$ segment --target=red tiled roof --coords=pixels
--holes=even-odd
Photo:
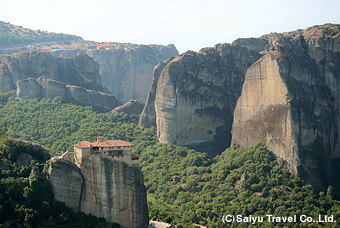
[[[133,145],[129,142],[121,140],[105,140],[107,141],[99,142],[93,142],[91,143],[87,141],[79,141],[79,143],[74,145],[74,146],[79,148],[94,147],[109,147],[126,146],[131,146]]]
[[[135,154],[132,154],[131,157],[132,159],[136,158],[135,159],[139,158],[139,155]]]
[[[74,147],[83,148],[91,147],[90,146],[91,143],[87,141],[79,141],[78,144],[75,144]]]

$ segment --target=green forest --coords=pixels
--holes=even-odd
[[[34,30],[28,29],[8,23],[0,21],[0,48],[3,47],[18,46],[31,44],[35,43],[48,42],[68,41],[80,39],[82,38],[78,36],[59,33],[51,33],[38,30]]]
[[[50,156],[59,155],[63,152],[73,150],[72,146],[80,140],[95,141],[100,134],[105,139],[119,139],[133,142],[133,153],[139,154],[147,191],[149,215],[151,220],[157,220],[186,227],[193,227],[198,224],[208,227],[337,227],[337,223],[267,223],[238,223],[222,224],[222,216],[227,214],[249,216],[263,216],[270,214],[275,216],[306,215],[316,218],[319,214],[333,216],[335,221],[340,219],[340,194],[336,186],[331,186],[323,192],[315,192],[312,186],[306,184],[300,179],[293,176],[279,159],[262,144],[258,143],[246,148],[227,149],[221,155],[211,158],[206,153],[158,142],[155,128],[141,128],[137,127],[138,115],[113,114],[97,107],[88,106],[58,97],[53,99],[38,99],[21,100],[15,99],[15,92],[0,93],[0,119],[1,133],[0,148],[2,159],[9,160],[13,164],[10,169],[1,171],[0,206],[0,224],[10,222],[33,228],[38,224],[60,226],[73,223],[74,227],[90,224],[94,227],[107,227],[105,221],[79,213],[76,214],[61,204],[53,201],[46,171],[48,164],[40,153],[26,144],[11,140],[9,136],[38,143],[50,151]],[[15,162],[18,154],[25,151],[35,159],[30,166],[18,167]]]
[[[0,223],[0,227],[37,227],[38,224],[45,227],[62,226],[67,224],[71,227],[107,227],[108,225],[105,220],[86,215],[82,213],[74,213],[63,204],[53,200],[53,196],[47,173],[49,156],[44,156],[42,148],[36,148],[31,145],[10,139],[7,133],[2,130],[0,132],[0,140],[1,162],[7,164],[11,163],[13,165],[8,169],[2,169],[0,175]],[[15,163],[20,153],[26,153],[32,156],[33,158],[31,165],[19,166]]]

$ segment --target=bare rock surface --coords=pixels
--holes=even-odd
[[[147,227],[148,221],[148,214],[146,192],[143,175],[140,169],[132,167],[123,162],[116,161],[96,155],[82,158],[80,168],[71,162],[58,158],[52,158],[49,172],[50,174],[50,179],[55,199],[78,211],[93,215],[97,217],[105,218],[109,222],[114,222],[119,224],[123,227]]]
[[[144,101],[132,100],[130,100],[130,101],[122,105],[117,107],[110,112],[114,113],[118,113],[123,112],[129,114],[133,114],[137,115],[141,114],[142,111],[144,107],[145,103]]]
[[[30,165],[32,160],[33,160],[33,157],[30,155],[26,153],[20,153],[16,161],[17,165],[20,166],[28,166]]]
[[[110,91],[117,99],[123,103],[125,103],[132,99],[133,100],[145,100],[147,97],[150,85],[152,81],[152,73],[154,68],[158,63],[167,59],[171,56],[177,56],[178,52],[174,45],[171,44],[166,46],[160,45],[118,45],[109,45],[101,47],[97,46],[97,49],[79,49],[75,50],[71,49],[67,50],[54,50],[50,53],[55,56],[65,56],[72,57],[86,53],[90,57],[100,64],[101,85]]]
[[[33,51],[27,51],[19,53],[1,56],[0,59],[0,92],[5,92],[16,89],[16,82],[23,79],[32,78],[36,79],[43,75],[47,78],[61,82],[65,84],[70,84],[83,87],[89,89],[105,92],[109,92],[101,86],[101,78],[99,72],[99,64],[87,55],[81,55],[71,58],[59,58],[52,56],[49,52]]]
[[[61,159],[55,157],[51,159],[49,173],[50,181],[52,188],[54,199],[60,202],[64,202],[66,206],[70,207],[77,213],[80,209],[80,204],[81,196],[84,180],[84,179],[78,167],[74,163]]]
[[[85,88],[77,86],[71,85],[66,85],[61,82],[41,76],[37,79],[30,78],[22,80],[17,81],[17,97],[21,99],[40,98],[38,99],[47,98],[54,98],[58,96],[65,97],[71,97],[78,101],[91,105],[106,107],[110,109],[117,107],[121,104],[113,95],[97,91],[89,90]]]
[[[258,52],[247,48],[228,44],[219,44],[212,48],[204,48],[198,53],[190,51],[183,54],[158,65],[154,71],[154,77],[146,104],[140,118],[140,126],[157,126],[157,132],[160,142],[173,144],[183,146],[188,146],[199,150],[203,150],[207,149],[215,152],[220,152],[224,149],[229,146],[231,137],[230,133],[231,129],[233,111],[238,97],[240,95],[246,69],[261,56]]]
[[[198,53],[190,51],[160,64],[154,69],[154,77],[144,109],[141,115],[139,125],[147,127],[156,126],[160,142],[190,147],[213,154],[224,150],[232,144],[247,146],[258,141],[270,143],[270,149],[279,157],[284,159],[291,172],[312,184],[318,189],[340,182],[339,176],[340,142],[338,137],[340,130],[340,94],[339,76],[340,72],[340,25],[332,24],[312,26],[308,29],[282,33],[271,33],[258,38],[244,38],[235,40],[232,44],[219,44],[212,48],[204,48]]]
[[[313,26],[306,30],[300,30],[282,34],[271,34],[263,37],[268,40],[271,46],[264,56],[250,67],[247,72],[241,95],[235,108],[232,132],[232,144],[247,146],[258,141],[270,141],[270,149],[278,156],[286,160],[290,171],[313,185],[318,189],[340,181],[338,176],[339,168],[338,162],[339,156],[339,115],[337,111],[339,107],[338,83],[338,70],[340,66],[339,44],[340,28],[336,25]]]

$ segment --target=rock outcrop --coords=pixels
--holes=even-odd
[[[104,218],[109,222],[117,223],[124,227],[147,227],[148,223],[148,214],[146,192],[143,175],[139,168],[135,168],[123,162],[113,160],[94,155],[83,159],[80,167],[71,162],[59,157],[52,158],[49,172],[53,193],[56,200],[63,202],[75,211],[81,211],[85,213]]]
[[[73,57],[79,54],[86,54],[91,57],[100,64],[101,85],[109,90],[117,99],[123,103],[125,103],[132,99],[133,100],[145,100],[147,96],[150,85],[152,81],[152,73],[154,68],[158,63],[167,59],[171,56],[177,56],[178,52],[174,45],[163,46],[161,45],[132,45],[108,44],[101,47],[97,46],[96,49],[54,50],[50,53],[55,56],[62,56]]]
[[[84,181],[84,179],[79,169],[75,164],[71,162],[57,157],[54,157],[51,159],[49,173],[50,181],[52,188],[54,199],[60,202],[64,202],[66,206],[70,207],[77,213],[80,209],[80,203],[81,197]]]
[[[19,144],[26,145],[25,147],[31,149],[35,150],[36,151],[40,151],[36,155],[32,157],[32,159],[37,159],[37,160],[41,159],[44,161],[50,159],[50,151],[43,147],[39,144],[34,142],[29,141],[15,138],[11,137],[7,138],[12,141],[19,142]],[[24,157],[31,159],[29,156],[24,155]],[[18,159],[16,162],[19,163]],[[26,160],[25,163],[26,161],[28,165],[28,163]],[[39,156],[36,156],[37,155]],[[30,164],[30,161],[29,162]]]
[[[339,183],[340,179],[337,174],[340,169],[338,162],[340,152],[338,135],[339,131],[339,97],[338,92],[340,88],[338,80],[340,65],[340,27],[336,25],[313,26],[306,30],[300,30],[289,33],[268,35],[264,37],[270,45],[270,50],[259,60],[248,69],[240,98],[235,109],[232,131],[232,144],[247,146],[258,141],[270,141],[270,148],[276,155],[285,159],[291,172],[301,177],[319,189],[331,184]]]
[[[40,98],[38,99],[47,98],[53,98],[59,96],[66,97],[70,97],[87,104],[92,105],[104,107],[111,109],[121,105],[121,104],[113,95],[101,92],[86,89],[78,86],[70,85],[65,85],[64,83],[41,76],[37,79],[29,78],[22,80],[17,81],[17,97],[21,99]]]
[[[1,56],[0,59],[0,92],[5,92],[16,89],[16,82],[23,79],[32,78],[37,78],[43,75],[48,78],[61,82],[65,84],[70,84],[83,87],[88,89],[105,92],[109,92],[101,86],[101,78],[99,72],[99,64],[87,55],[79,55],[73,58],[61,58],[53,57],[50,53],[38,51],[27,51],[14,54]]]
[[[261,56],[258,52],[241,46],[226,44],[219,44],[212,48],[204,48],[198,53],[189,51],[175,58],[171,58],[167,61],[159,64],[154,71],[154,76],[146,104],[140,119],[140,126],[157,126],[157,132],[160,142],[173,144],[183,146],[188,146],[200,150],[207,150],[215,152],[220,152],[229,146],[231,138],[230,132],[231,130],[233,112],[237,99],[240,95],[245,75],[247,68]]]
[[[129,114],[133,114],[137,115],[141,114],[142,111],[145,105],[145,103],[144,101],[130,100],[130,101],[122,105],[115,108],[110,112],[114,113],[118,113],[123,112]]]
[[[32,160],[33,160],[33,157],[30,155],[26,153],[20,153],[16,161],[17,165],[20,166],[28,166],[30,165]]]
[[[156,120],[155,101],[158,82],[160,76],[165,66],[171,62],[175,57],[171,57],[167,60],[159,63],[154,69],[153,74],[153,78],[149,91],[146,102],[140,117],[139,122],[139,126],[141,127],[145,127],[149,128],[153,126],[156,127]]]
[[[340,72],[340,25],[326,24],[319,26],[314,26],[305,30],[299,30],[280,34],[274,33],[257,38],[239,39],[230,44],[217,45],[213,48],[202,49],[199,53],[188,52],[160,64],[154,69],[154,77],[146,104],[140,118],[140,126],[157,126],[159,141],[183,146],[187,146],[213,153],[212,148],[203,146],[209,144],[220,152],[232,144],[247,146],[258,141],[270,143],[270,148],[277,156],[286,160],[290,171],[313,185],[318,189],[340,182],[339,173],[340,145],[339,139],[340,127],[340,92],[339,78]]]

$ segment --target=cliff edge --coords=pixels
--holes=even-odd
[[[99,73],[99,64],[94,61],[93,59],[86,55],[81,55],[71,58],[61,58],[53,57],[50,53],[38,51],[27,51],[9,55],[0,56],[0,92],[6,92],[16,89],[16,82],[23,79],[32,78],[37,78],[43,75],[48,78],[67,84],[75,85],[89,89],[103,92],[108,91],[101,86],[101,77]]]
[[[132,167],[123,162],[113,160],[99,156],[93,155],[83,159],[80,167],[67,159],[60,157],[55,157],[51,159],[49,174],[53,193],[56,200],[64,203],[75,211],[79,211],[99,217],[104,218],[109,222],[117,223],[126,228],[133,227],[147,227],[149,219],[148,214],[146,192],[143,175],[139,168]]]
[[[51,79],[45,77],[45,76],[41,76],[37,79],[29,78],[17,81],[16,86],[17,90],[16,91],[17,98],[24,99],[39,98],[37,99],[48,98],[53,98],[58,96],[65,97],[70,97],[78,101],[91,105],[109,108],[112,109],[122,104],[112,95],[105,93],[92,90],[88,90],[82,87],[71,85],[65,85],[64,83]]]
[[[232,144],[247,146],[257,141],[270,142],[270,148],[276,155],[285,159],[291,172],[312,184],[318,189],[339,183],[340,179],[337,174],[340,169],[338,164],[339,154],[339,112],[339,84],[338,79],[340,63],[340,28],[336,25],[313,26],[306,30],[301,30],[280,34],[271,34],[264,37],[268,42],[268,52],[248,69],[242,90],[242,94],[238,100],[234,113],[234,118],[232,130]]]
[[[317,190],[339,183],[340,179],[337,174],[340,170],[339,162],[340,156],[339,126],[340,116],[340,85],[339,81],[340,69],[340,25],[326,24],[284,33],[272,33],[258,38],[238,39],[231,44],[219,44],[212,48],[204,48],[199,53],[188,52],[159,64],[155,69],[153,80],[145,106],[138,125],[146,127],[157,126],[158,141],[192,148],[205,151],[213,155],[222,151],[231,145],[248,146],[258,141],[270,144],[270,148],[277,156],[285,159],[291,172],[315,186]]]
[[[261,56],[258,52],[239,46],[233,46],[229,44],[219,44],[212,48],[204,48],[198,53],[190,51],[183,54],[175,58],[171,58],[155,67],[154,72],[153,80],[145,106],[140,118],[140,126],[148,127],[157,126],[157,132],[160,142],[165,143],[169,143],[181,146],[187,146],[199,150],[211,151],[217,153],[222,151],[229,146],[231,138],[230,134],[233,116],[233,112],[237,99],[240,95],[244,78],[247,68]]]
[[[130,44],[106,43],[101,45],[93,44],[90,46],[83,46],[78,49],[72,49],[72,47],[65,47],[65,49],[50,50],[52,55],[60,57],[74,57],[78,55],[86,54],[100,64],[101,85],[112,93],[117,99],[123,103],[125,103],[132,99],[133,100],[146,100],[150,84],[152,81],[152,73],[154,68],[158,63],[167,59],[171,56],[177,56],[178,52],[175,46],[171,44],[166,46],[160,45],[138,45]]]

